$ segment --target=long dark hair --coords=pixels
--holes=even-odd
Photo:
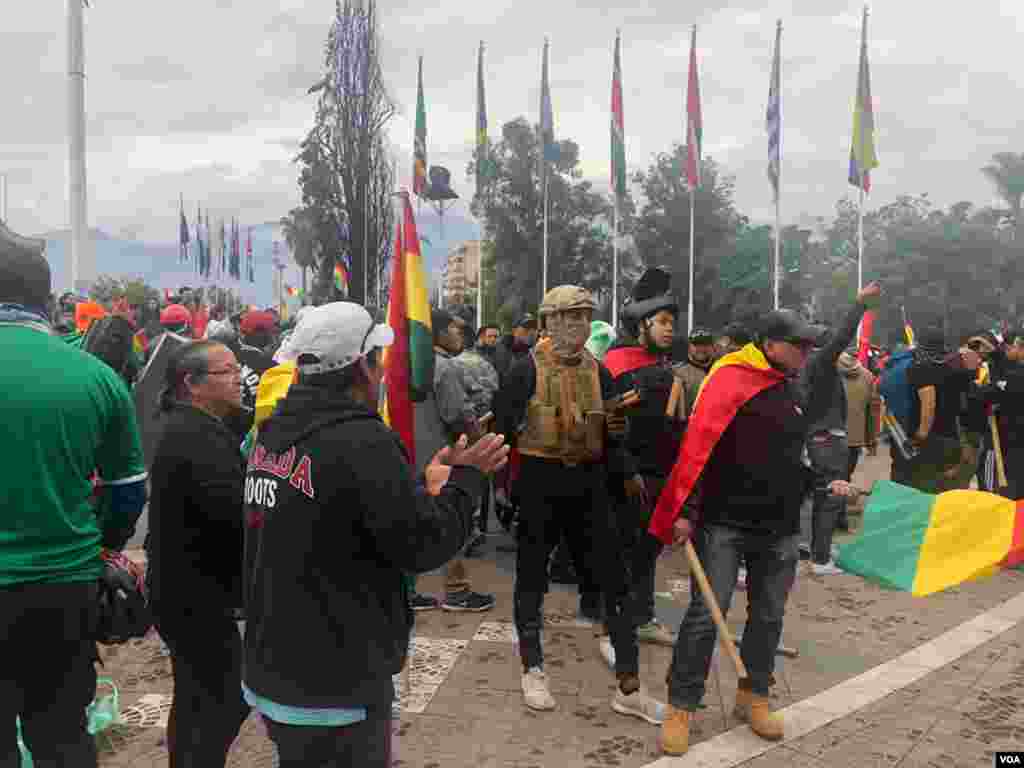
[[[159,396],[159,410],[165,413],[171,410],[177,402],[186,401],[188,396],[184,379],[190,377],[194,383],[202,383],[209,372],[209,352],[213,349],[224,345],[218,341],[199,340],[187,343],[172,353],[167,365],[164,386]]]

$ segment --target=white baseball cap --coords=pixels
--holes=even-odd
[[[361,359],[374,349],[391,345],[394,340],[393,330],[387,325],[376,323],[365,308],[352,302],[334,302],[311,309],[304,314],[289,340],[288,355],[297,361],[302,355],[313,355],[318,362],[296,365],[299,372],[305,374],[321,374],[342,369]]]

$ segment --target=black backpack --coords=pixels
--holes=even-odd
[[[92,322],[83,341],[82,349],[103,361],[122,377],[129,379],[129,368],[135,331],[131,323],[125,318],[114,315],[109,315]]]

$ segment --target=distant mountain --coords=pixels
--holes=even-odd
[[[184,285],[197,286],[205,283],[195,273],[193,263],[180,264],[177,242],[154,243],[115,237],[100,230],[91,230],[97,274],[129,278],[138,277],[159,290],[176,290]],[[284,272],[284,283],[297,287],[301,281],[299,269],[291,260],[279,225],[272,222],[252,226],[252,233],[256,283],[225,278],[219,281],[211,279],[211,283],[233,288],[247,301],[263,306],[271,304],[274,298],[273,242],[280,241],[280,256],[288,265]],[[439,280],[448,252],[461,242],[479,238],[477,224],[459,213],[445,213],[443,237],[441,232],[439,218],[433,209],[424,206],[417,217],[418,230],[421,237],[424,260],[432,282]],[[70,230],[60,230],[36,236],[47,242],[46,256],[51,266],[54,290],[58,294],[70,289],[70,273],[69,254]],[[246,230],[242,230],[243,274]]]

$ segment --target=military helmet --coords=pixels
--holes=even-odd
[[[553,314],[578,309],[587,309],[592,311],[597,309],[597,305],[591,293],[581,286],[563,285],[551,289],[546,293],[538,311],[542,317]]]

